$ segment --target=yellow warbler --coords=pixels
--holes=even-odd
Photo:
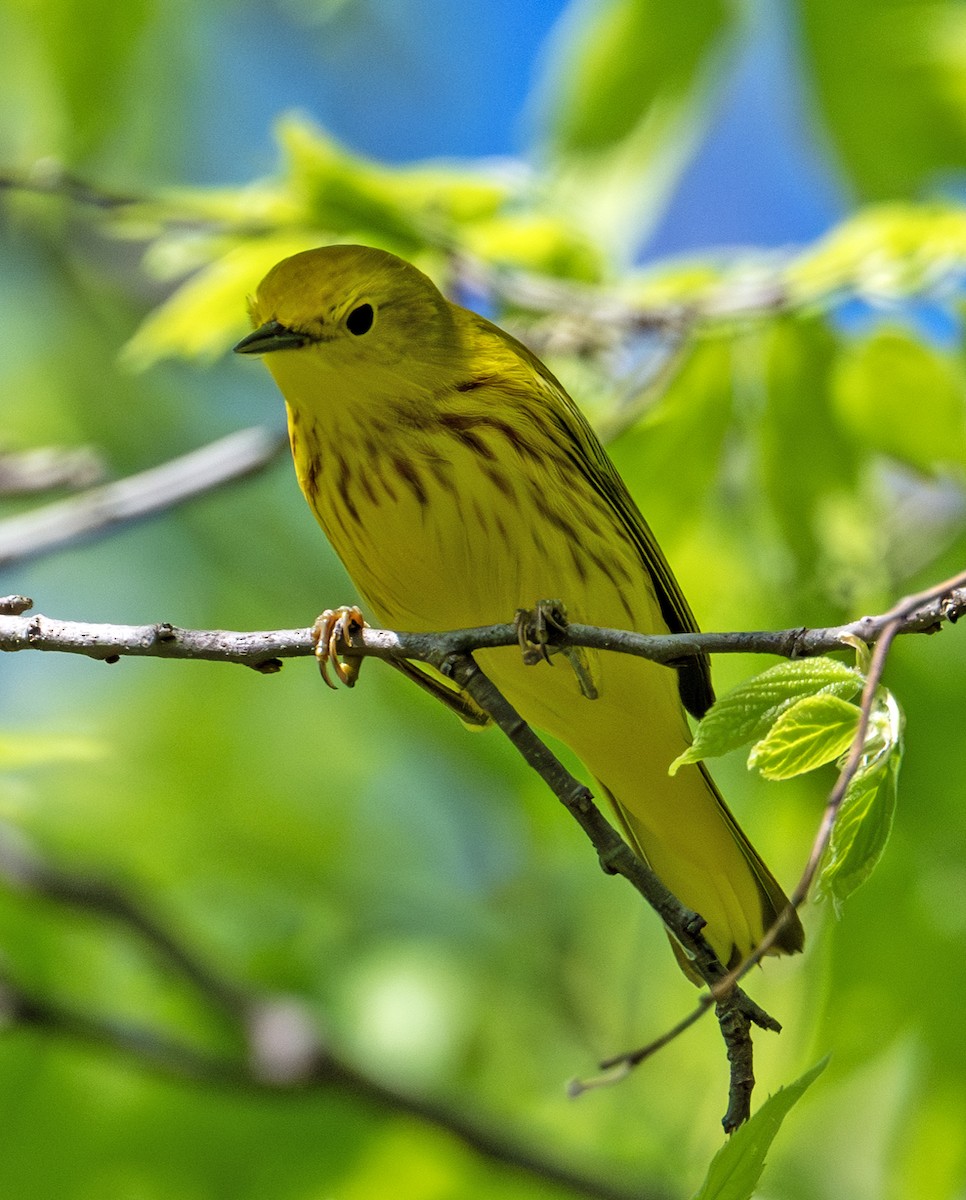
[[[559,382],[523,345],[488,321],[448,301],[422,272],[396,256],[373,248],[341,245],[311,250],[283,260],[264,278],[249,306],[255,329],[235,350],[262,355],[285,399],[296,474],[309,505],[366,601],[385,626],[420,632],[499,623],[549,597],[560,598],[572,620],[651,633],[695,630],[694,618],[653,536],[600,443]],[[706,918],[706,935],[722,962],[733,963],[753,947],[787,899],[729,812],[705,768],[688,765],[669,778],[668,765],[691,741],[684,710],[701,715],[713,700],[707,659],[688,659],[674,670],[623,654],[586,652],[555,668],[527,665],[516,647],[478,652],[480,665],[525,719],[569,744],[596,779],[631,844],[679,899]],[[797,918],[785,927],[777,949],[793,953],[804,943]]]

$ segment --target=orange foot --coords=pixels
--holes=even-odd
[[[337,648],[339,641],[351,644],[353,636],[369,626],[358,606],[341,606],[334,610],[328,609],[318,616],[313,626],[312,633],[316,657],[322,677],[328,686],[335,689],[336,685],[331,680],[328,671],[330,663],[341,683],[351,688],[357,680],[363,661],[361,657],[353,657],[347,662],[338,659]]]

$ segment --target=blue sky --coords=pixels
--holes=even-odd
[[[274,115],[292,107],[306,112],[353,148],[391,162],[439,156],[494,156],[525,153],[532,114],[526,103],[544,62],[546,38],[567,6],[562,0],[448,0],[392,0],[353,0],[330,20],[319,17],[308,28],[299,17],[308,7],[291,0],[288,7],[253,6],[215,14],[219,71],[203,107],[208,120],[184,170],[195,183],[238,182],[271,171],[275,157],[269,129]],[[723,84],[714,120],[648,247],[648,256],[664,256],[710,246],[782,246],[814,239],[845,212],[847,196],[816,133],[795,61],[794,33],[784,25],[782,4],[759,4],[752,34],[739,46]]]

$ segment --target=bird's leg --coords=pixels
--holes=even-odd
[[[532,610],[518,609],[515,616],[518,638],[524,663],[531,666],[543,660],[552,666],[551,653],[562,653],[567,659],[576,676],[582,695],[589,699],[597,699],[598,690],[593,677],[587,653],[583,647],[555,645],[554,634],[564,634],[568,623],[566,609],[561,600],[542,600],[537,602]]]
[[[336,685],[331,680],[328,670],[330,664],[341,682],[349,687],[354,686],[360,672],[362,657],[353,658],[346,662],[340,660],[337,653],[337,645],[340,640],[350,645],[354,634],[369,626],[358,606],[341,606],[335,610],[328,609],[318,616],[312,628],[312,633],[316,657],[322,677],[327,685],[334,689]]]
[[[487,713],[465,692],[454,687],[410,662],[400,659],[387,659],[386,662],[457,715],[465,724],[481,728],[487,726],[491,720]]]
[[[337,648],[339,640],[351,644],[353,636],[369,626],[358,606],[341,606],[334,610],[326,610],[315,621],[312,632],[316,656],[322,676],[328,686],[335,688],[327,670],[330,664],[341,682],[350,687],[355,685],[364,659],[360,656],[345,661],[338,659]],[[469,725],[481,727],[490,723],[490,718],[468,695],[406,660],[389,658],[385,662],[440,701]]]

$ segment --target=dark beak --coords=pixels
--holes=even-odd
[[[281,350],[300,348],[311,340],[308,335],[292,330],[273,320],[259,327],[236,344],[233,349],[236,354],[264,354]]]

